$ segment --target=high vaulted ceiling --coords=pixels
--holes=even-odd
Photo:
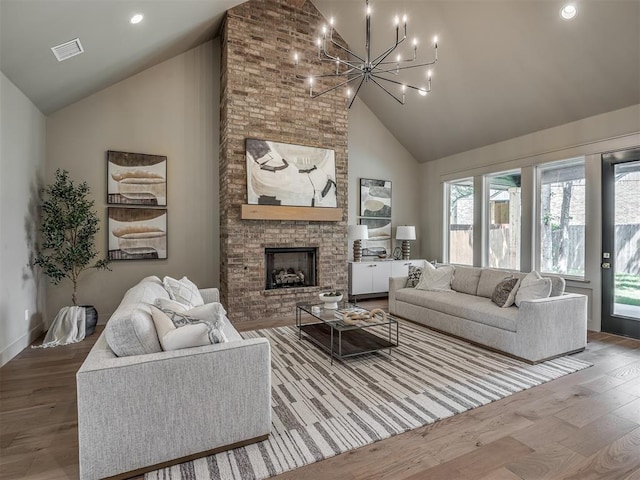
[[[424,162],[576,120],[640,103],[640,0],[579,0],[577,17],[567,22],[559,17],[562,0],[372,0],[372,50],[377,53],[387,48],[395,37],[392,18],[408,14],[408,38],[419,38],[419,58],[430,59],[428,44],[435,33],[439,36],[439,61],[434,70],[433,91],[426,98],[408,93],[406,105],[402,106],[374,85],[365,85],[360,94],[367,105],[418,161]],[[0,0],[0,68],[46,115],[213,37],[217,32],[225,10],[242,2],[225,0]],[[337,30],[355,51],[364,52],[364,0],[313,0],[325,17],[335,17]],[[48,48],[79,36],[86,53],[59,64]],[[418,86],[424,82],[424,72],[409,71],[408,82]],[[128,18],[138,10],[146,15],[141,25],[129,25]]]

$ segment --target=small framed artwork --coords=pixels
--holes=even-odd
[[[167,209],[108,207],[108,241],[109,249],[108,256],[109,260],[167,259]]]
[[[392,198],[391,181],[360,178],[360,217],[391,218],[392,208]]]
[[[368,239],[362,240],[363,256],[368,256],[385,257],[391,255],[392,234],[391,233],[391,219],[383,218],[360,218],[360,224],[368,226]]]
[[[107,151],[107,204],[114,204],[157,206],[167,206],[167,156],[111,151]]]

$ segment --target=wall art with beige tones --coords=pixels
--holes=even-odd
[[[107,203],[112,204],[140,205],[149,206],[167,206],[167,156],[111,151],[107,151]]]
[[[118,260],[167,259],[167,209],[139,208],[108,207],[108,230],[109,260]]]
[[[335,155],[334,151],[329,149],[254,139],[248,138],[246,142],[247,184],[248,204],[320,207],[337,207]]]

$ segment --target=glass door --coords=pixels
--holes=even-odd
[[[603,232],[601,269],[603,301],[602,308],[602,331],[640,338],[640,148],[619,152],[610,153],[602,155],[603,165],[602,179],[603,209],[603,217],[602,222]]]

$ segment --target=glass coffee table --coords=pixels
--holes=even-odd
[[[387,313],[385,320],[382,316],[376,315],[372,321],[360,321],[356,324],[349,324],[337,316],[336,312],[352,311],[356,309],[365,312],[369,310],[344,302],[339,305],[339,310],[324,309],[321,304],[301,303],[296,304],[296,326],[299,332],[299,340],[304,332],[306,338],[329,354],[332,365],[334,358],[342,360],[349,357],[385,350],[391,355],[391,349],[397,347],[399,343],[399,323]]]

